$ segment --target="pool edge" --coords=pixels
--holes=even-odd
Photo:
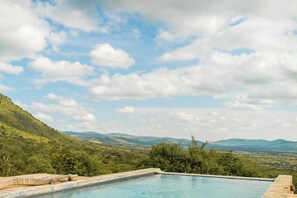
[[[167,172],[160,171],[159,174],[171,175],[188,176],[206,177],[214,178],[231,179],[247,180],[264,181],[270,181],[272,182],[276,180],[273,178],[265,178],[249,177],[233,176],[228,176],[216,175],[200,174],[184,173]]]
[[[168,175],[190,176],[205,177],[213,178],[232,179],[248,180],[265,181],[270,181],[273,183],[271,185],[262,197],[263,198],[276,198],[280,197],[287,198],[297,198],[297,195],[293,195],[291,190],[292,182],[292,176],[286,175],[279,175],[276,179],[266,178],[243,177],[235,176],[208,175],[204,174],[179,173],[171,172],[165,172],[158,168],[147,168],[149,169],[144,169],[112,174],[91,177],[85,180],[76,181],[72,181],[63,183],[48,185],[39,186],[35,186],[25,189],[20,189],[10,192],[0,193],[0,197],[3,198],[28,197],[41,195],[83,187],[93,185],[106,183],[116,181],[140,177],[157,174]]]
[[[67,190],[75,188],[80,188],[86,186],[109,182],[112,181],[117,181],[122,179],[139,177],[149,175],[158,174],[163,171],[157,168],[150,168],[148,169],[144,169],[132,171],[111,174],[92,177],[89,178],[91,179],[76,181],[72,181],[63,183],[48,185],[38,186],[34,186],[27,189],[23,189],[5,193],[0,193],[0,197],[3,198],[29,197],[56,192]]]

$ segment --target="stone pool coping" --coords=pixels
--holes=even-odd
[[[79,177],[78,181],[71,181],[63,183],[48,185],[39,186],[19,187],[15,187],[8,189],[0,190],[0,198],[6,198],[27,197],[56,192],[70,189],[79,188],[91,185],[95,185],[100,183],[104,183],[126,179],[141,177],[143,176],[157,174],[173,175],[186,176],[209,177],[214,178],[235,179],[248,180],[267,181],[271,181],[273,183],[262,198],[297,198],[297,195],[293,195],[291,190],[292,180],[292,176],[284,175],[279,175],[276,179],[266,178],[241,177],[235,176],[228,176],[212,175],[198,174],[180,173],[164,172],[157,168],[150,168],[148,169],[144,169],[119,173],[98,176],[92,177]]]
[[[113,181],[117,181],[123,179],[134,178],[153,174],[157,174],[162,171],[159,169],[153,168],[149,168],[151,169],[145,169],[120,173],[111,174],[92,177],[86,177],[82,178],[82,180],[75,181],[71,181],[63,183],[49,185],[35,186],[31,186],[26,188],[16,189],[9,189],[8,193],[6,189],[3,194],[0,189],[0,198],[6,198],[27,197],[34,196],[38,195],[51,193],[70,189],[78,188],[101,183],[105,183]]]
[[[249,177],[232,176],[210,175],[204,174],[181,173],[169,172],[165,172],[161,171],[160,174],[171,175],[188,176],[206,177],[214,178],[231,179],[247,180],[264,181],[271,181],[271,182],[275,181],[275,179],[269,178],[265,178]]]
[[[297,196],[296,194],[292,194],[294,193],[291,188],[293,185],[293,179],[291,175],[279,175],[275,180],[273,183],[262,197],[263,198],[297,198]]]

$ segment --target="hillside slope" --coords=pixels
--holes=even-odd
[[[32,116],[32,115],[13,103],[10,98],[0,94],[0,176],[6,176],[22,174],[36,173],[45,172],[49,173],[66,174],[93,175],[97,175],[101,174],[135,169],[136,160],[143,156],[137,152],[122,148],[107,147],[83,142],[64,134],[48,126]]]
[[[35,137],[36,142],[38,138],[41,140],[48,142],[54,142],[66,145],[69,144],[80,144],[80,142],[48,126],[32,116],[32,115],[13,103],[10,98],[0,94],[0,125],[2,129],[7,128],[8,129],[3,131],[1,138],[5,137],[2,135],[6,134],[5,138],[6,137],[13,135],[18,137],[22,137],[24,139],[33,139],[29,137]],[[16,132],[11,133],[14,129]],[[22,135],[19,134],[22,133]]]

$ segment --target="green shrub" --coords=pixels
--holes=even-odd
[[[146,167],[155,167],[160,168],[164,171],[171,172],[182,172],[202,174],[231,175],[244,176],[253,176],[258,175],[257,168],[259,167],[252,161],[235,155],[231,152],[219,152],[215,150],[208,150],[204,149],[207,143],[203,144],[199,146],[193,138],[193,143],[188,149],[184,149],[182,146],[177,144],[163,143],[152,147],[148,158],[144,160],[143,164],[146,164]]]

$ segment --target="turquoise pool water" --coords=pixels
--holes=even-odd
[[[43,195],[36,197],[43,198],[194,198],[259,198],[262,196],[272,183],[268,181],[256,181],[248,180],[228,179],[204,177],[188,176],[164,175],[155,175],[151,176],[147,176],[134,179],[126,180],[86,187],[78,189],[59,192],[52,194]]]

